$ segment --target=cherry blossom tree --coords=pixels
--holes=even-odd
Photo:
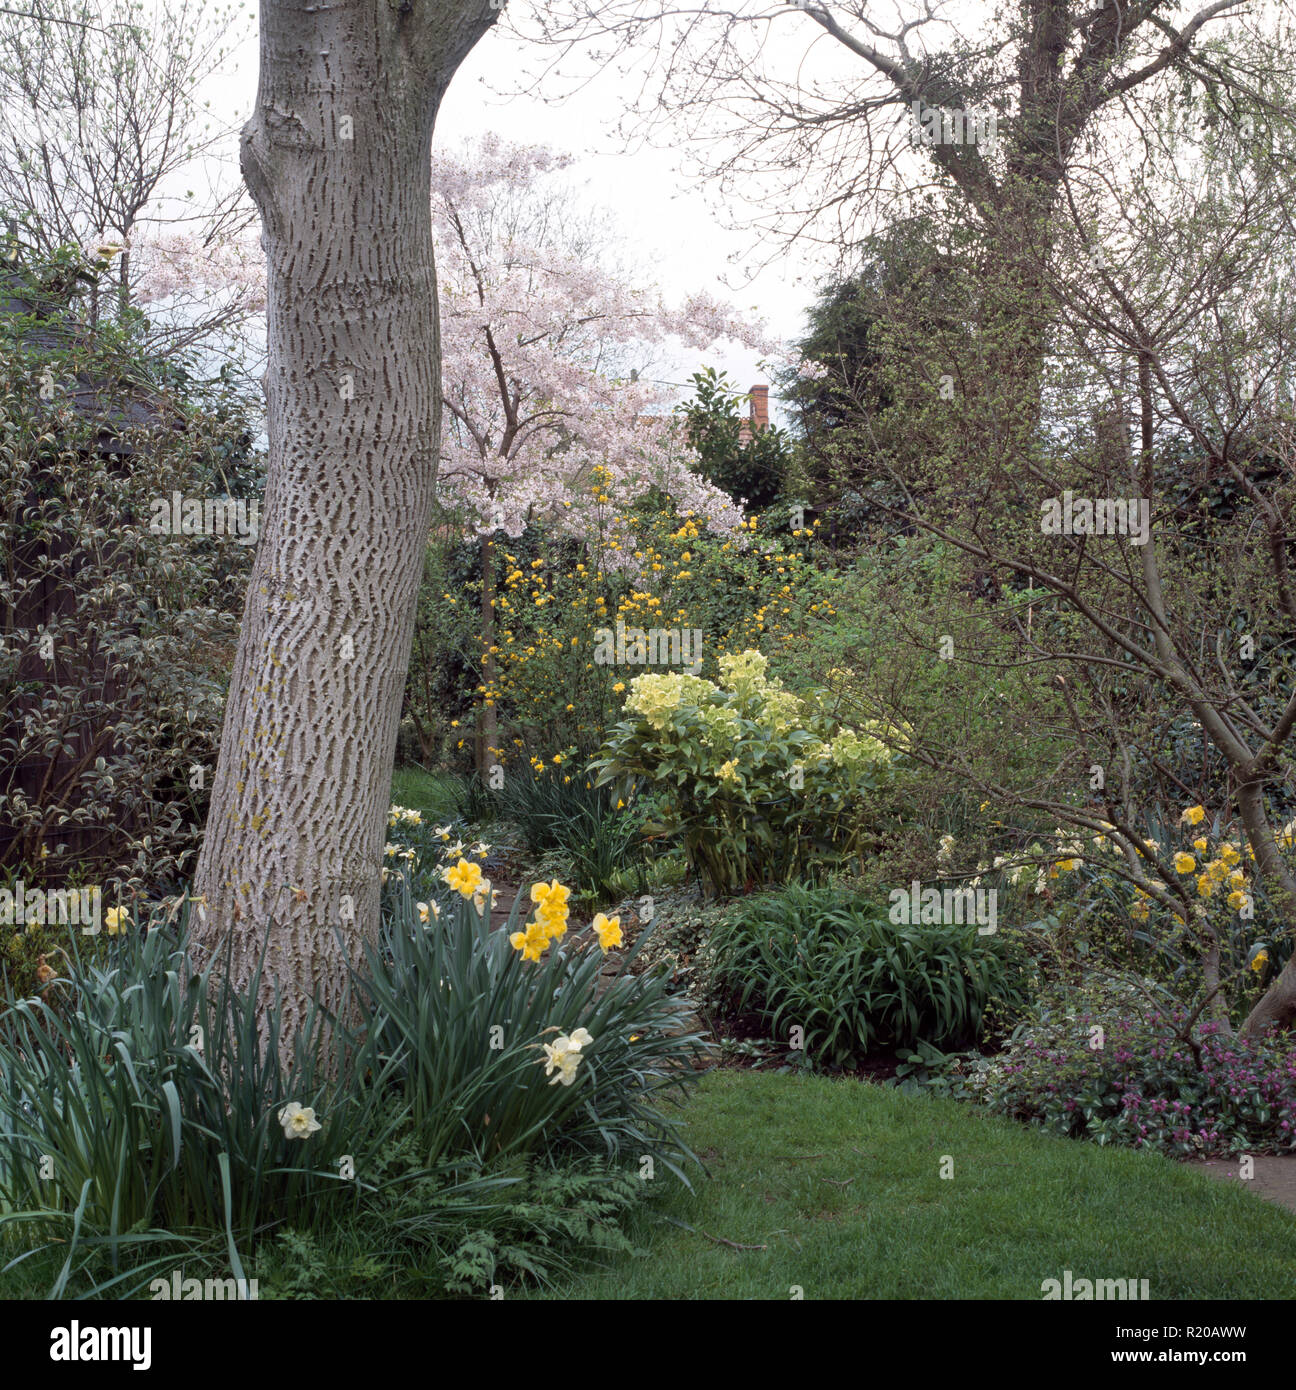
[[[244,330],[267,309],[266,259],[252,231],[222,224],[199,230],[182,225],[145,230],[132,238],[130,249],[133,261],[132,302],[148,312],[153,338],[160,350],[176,353],[196,343],[213,350],[225,339],[236,339],[236,358],[250,374],[256,354]]]
[[[497,533],[518,538],[529,523],[542,521],[560,534],[579,537],[596,532],[611,500],[621,507],[656,487],[718,534],[730,535],[742,521],[742,505],[695,473],[696,457],[669,413],[678,389],[650,379],[647,368],[653,356],[671,347],[703,352],[725,338],[769,350],[759,330],[703,294],[671,308],[654,292],[599,264],[587,221],[553,179],[573,161],[542,147],[517,146],[487,135],[465,152],[433,159],[433,212],[441,269],[443,384],[446,415],[439,483],[441,500],[458,511],[481,538],[483,676],[486,704],[477,753],[483,766],[494,741],[494,546]],[[632,564],[631,546],[620,552]]]

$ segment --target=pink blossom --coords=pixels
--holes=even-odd
[[[654,485],[670,496],[681,513],[692,512],[715,534],[737,537],[742,505],[690,470],[697,458],[670,412],[674,391],[629,371],[628,366],[673,343],[702,352],[724,338],[763,348],[769,345],[729,308],[699,294],[672,308],[647,288],[635,287],[564,247],[564,238],[537,216],[509,216],[516,207],[545,209],[544,176],[571,162],[544,148],[514,146],[488,134],[463,157],[440,154],[433,160],[433,213],[440,287],[445,421],[439,486],[444,504],[461,507],[475,527],[518,537],[530,520],[542,519],[566,534],[616,536],[616,514]],[[631,566],[633,545],[609,551]]]

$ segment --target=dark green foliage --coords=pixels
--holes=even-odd
[[[458,817],[468,824],[487,826],[495,823],[500,811],[499,792],[491,789],[487,781],[475,772],[461,777],[455,784],[455,810]]]
[[[957,361],[970,338],[978,311],[968,236],[947,220],[924,214],[892,225],[862,243],[859,270],[845,279],[826,282],[807,314],[810,330],[796,346],[811,370],[803,375],[797,366],[784,372],[780,385],[804,448],[804,465],[815,501],[823,510],[823,539],[836,548],[853,548],[871,526],[898,529],[888,509],[905,510],[905,495],[886,468],[892,453],[887,431],[902,428],[906,403],[896,385],[915,342],[943,342],[948,361]]]
[[[472,539],[459,539],[457,518],[443,512],[433,519],[434,540],[426,548],[424,572],[419,591],[415,630],[402,713],[402,729],[408,733],[402,751],[429,766],[444,759],[463,767],[471,760],[456,744],[470,733],[471,712],[477,700],[473,693],[481,681],[480,643],[478,637],[480,590],[479,545]],[[461,720],[460,730],[451,729],[452,720]]]
[[[261,1300],[364,1298],[435,1298],[456,1294],[481,1298],[494,1288],[545,1287],[575,1270],[577,1258],[633,1249],[620,1224],[649,1188],[634,1172],[619,1171],[596,1159],[555,1164],[540,1162],[504,1181],[474,1183],[420,1171],[403,1149],[396,1150],[393,1170],[408,1170],[368,1206],[363,1218],[327,1232],[284,1230],[260,1249],[253,1271]]]
[[[711,936],[715,978],[739,1010],[754,1010],[781,1041],[789,1038],[791,1028],[800,1026],[811,1064],[846,1068],[877,1049],[911,1047],[923,1041],[940,1047],[975,1041],[991,999],[1018,996],[1020,987],[1010,948],[998,935],[978,936],[976,925],[892,925],[885,907],[835,888],[793,887],[738,903],[719,921]]]
[[[694,388],[693,398],[678,410],[687,428],[689,439],[699,456],[698,473],[734,498],[743,500],[747,512],[763,511],[780,496],[791,462],[791,445],[786,433],[776,427],[755,431],[744,445],[741,436],[745,415],[738,407],[747,398],[730,385],[725,374],[708,367],[690,377]]]
[[[524,766],[507,778],[498,800],[499,813],[517,826],[528,849],[536,855],[559,849],[572,860],[574,880],[585,890],[600,896],[622,885],[624,872],[642,864],[642,818],[633,808],[635,798],[631,794],[629,807],[616,805],[626,800],[624,784],[598,785],[582,772],[573,772],[567,781],[556,769],[539,772]]]
[[[618,1224],[645,1193],[646,1184],[635,1169],[617,1169],[597,1159],[560,1166],[536,1163],[511,1187],[500,1190],[494,1202],[477,1201],[472,1207],[454,1192],[425,1201],[414,1186],[402,1192],[403,1212],[395,1214],[396,1225],[405,1238],[428,1247],[435,1256],[435,1269],[446,1291],[479,1295],[505,1283],[551,1284],[556,1276],[572,1271],[571,1255],[631,1251],[633,1246]]]
[[[243,499],[245,521],[261,487],[260,460],[250,451],[249,406],[223,382],[202,382],[194,365],[151,353],[140,313],[92,321],[77,295],[107,269],[69,248],[43,263],[17,257],[17,247],[0,245],[4,276],[0,296],[0,874],[23,878],[28,887],[63,885],[73,878],[133,893],[172,892],[190,868],[207,802],[206,783],[191,771],[214,766],[227,676],[253,548],[228,537],[155,532],[157,501]]]

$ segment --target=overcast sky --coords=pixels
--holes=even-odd
[[[791,338],[803,329],[803,311],[813,292],[814,267],[797,254],[783,255],[748,284],[745,270],[758,265],[769,253],[755,248],[752,234],[727,230],[703,194],[679,173],[679,152],[641,146],[628,152],[612,129],[621,103],[613,70],[557,104],[526,96],[502,97],[491,89],[501,86],[495,74],[521,69],[522,47],[501,31],[491,31],[471,53],[450,87],[438,118],[436,143],[452,146],[486,127],[519,142],[547,143],[581,158],[573,176],[584,182],[590,200],[610,209],[616,217],[627,245],[671,300],[702,289],[764,317],[777,338]],[[757,369],[757,354],[737,350],[712,364],[725,367],[745,386],[766,378]]]
[[[453,80],[438,117],[435,139],[437,147],[453,148],[488,129],[519,143],[547,144],[579,159],[570,176],[591,204],[610,210],[619,226],[628,258],[639,263],[644,280],[658,285],[669,302],[701,290],[765,318],[772,337],[785,341],[799,335],[818,271],[815,262],[798,253],[782,254],[747,284],[744,270],[767,258],[769,250],[757,252],[752,234],[727,230],[700,192],[679,171],[679,151],[648,148],[626,149],[613,130],[623,104],[613,71],[557,103],[530,96],[500,96],[501,76],[522,71],[524,45],[495,28],[474,49]],[[239,123],[251,113],[256,91],[257,47],[253,32],[234,51],[223,77],[209,85],[207,94],[220,118]],[[736,347],[712,353],[706,363],[728,372],[735,385],[744,387],[770,379],[758,366],[760,354]],[[663,367],[667,379],[679,381],[704,363],[690,356]]]

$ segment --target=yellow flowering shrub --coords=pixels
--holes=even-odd
[[[704,672],[714,673],[724,653],[758,648],[791,653],[804,627],[807,603],[818,621],[832,620],[831,582],[809,560],[815,524],[795,531],[784,525],[766,535],[757,518],[750,518],[741,541],[708,531],[704,518],[656,504],[621,507],[611,494],[581,542],[560,538],[536,525],[519,540],[497,544],[492,630],[473,634],[471,618],[480,608],[480,580],[472,569],[474,547],[447,541],[429,562],[405,704],[425,760],[435,754],[437,730],[451,755],[467,761],[485,711],[494,710],[499,731],[489,756],[502,765],[569,746],[592,752],[620,713],[620,696],[639,669],[596,662],[596,632],[628,627],[702,633]]]
[[[891,732],[891,746],[902,743],[900,732],[874,727],[843,729],[825,709],[826,691],[797,696],[768,675],[767,657],[751,649],[720,657],[718,682],[681,673],[645,674],[632,681],[625,708],[629,717],[615,726],[593,768],[601,785],[619,778],[643,778],[656,795],[663,831],[681,834],[687,856],[716,892],[732,891],[749,883],[778,882],[840,862],[859,851],[870,824],[870,793],[891,779],[893,750],[879,735]]]

